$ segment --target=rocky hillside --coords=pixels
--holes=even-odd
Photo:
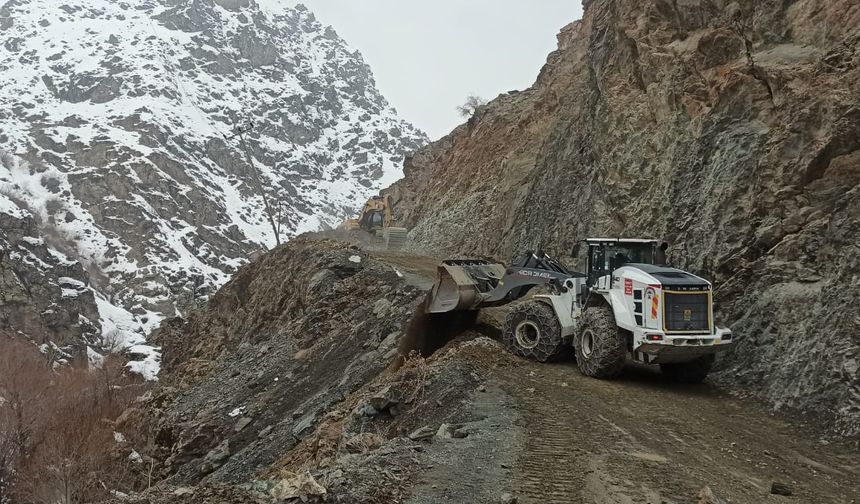
[[[63,358],[69,357],[63,349],[66,345],[84,344],[88,341],[95,341],[101,334],[98,311],[93,291],[87,287],[89,279],[81,264],[50,247],[39,236],[38,226],[32,217],[14,207],[9,201],[0,197],[0,264],[0,318],[4,329],[13,327],[32,338],[37,343],[61,352]],[[78,346],[78,354],[85,354],[85,350]]]
[[[434,504],[443,502],[549,504],[580,502],[750,503],[771,501],[774,488],[802,503],[849,502],[857,492],[856,444],[822,440],[820,428],[762,410],[756,401],[731,398],[713,385],[684,386],[664,380],[659,373],[631,367],[616,381],[583,377],[572,363],[544,364],[517,358],[487,336],[497,336],[507,307],[483,310],[477,325],[456,324],[456,318],[437,319],[423,314],[423,292],[438,260],[410,254],[364,250],[344,243],[300,237],[242,268],[206,305],[186,318],[169,321],[153,337],[164,349],[165,365],[159,382],[114,423],[119,487],[114,488],[115,503],[225,503],[330,502],[380,504]],[[421,348],[423,357],[410,352]]]
[[[13,209],[31,215],[38,228],[35,238],[85,265],[97,296],[108,301],[100,316],[125,333],[151,330],[163,319],[196,304],[228,279],[251,254],[276,242],[273,222],[283,241],[302,232],[336,224],[369,195],[400,177],[403,157],[426,141],[424,134],[400,119],[376,88],[373,76],[360,54],[303,6],[290,8],[273,1],[218,0],[119,2],[104,0],[13,0],[0,2],[0,149],[8,154],[0,168],[0,193]],[[247,153],[233,132],[246,129]]]
[[[860,327],[855,301],[860,292],[857,237],[860,233],[860,4],[846,0],[740,1],[594,0],[585,2],[585,17],[561,30],[558,51],[553,52],[532,89],[499,96],[449,136],[421,150],[405,164],[406,179],[390,189],[414,239],[448,254],[476,253],[507,258],[527,247],[543,247],[564,256],[576,240],[595,235],[654,236],[671,242],[673,263],[714,279],[722,318],[738,335],[737,349],[724,363],[723,379],[780,407],[821,415],[844,434],[860,433],[860,344],[856,336]]]
[[[152,339],[163,347],[165,356],[163,383],[139,407],[128,412],[118,428],[135,435],[131,442],[137,450],[159,463],[158,474],[176,484],[246,482],[271,465],[312,432],[324,415],[382,372],[398,353],[397,340],[423,291],[402,281],[396,269],[358,250],[343,245],[300,238],[277,249],[242,270],[214,296],[204,309],[195,312],[186,320],[174,319],[158,330]]]

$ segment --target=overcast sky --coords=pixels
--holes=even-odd
[[[471,92],[489,99],[509,90],[527,88],[533,83],[548,54],[556,48],[556,35],[562,27],[581,16],[581,0],[304,0],[304,4],[325,24],[329,24],[354,47],[360,50],[372,68],[379,88],[403,117],[425,131],[434,139],[440,138],[462,122],[455,109]]]

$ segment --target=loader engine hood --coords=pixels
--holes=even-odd
[[[659,284],[663,287],[681,290],[705,290],[710,289],[710,282],[700,277],[678,269],[665,266],[652,265],[648,264],[627,263],[623,267],[636,269],[646,274],[653,279],[653,284]]]
[[[661,330],[668,335],[693,335],[714,334],[711,284],[705,279],[678,269],[662,266],[635,263],[625,265],[619,269],[620,276],[624,277],[625,298],[629,296],[633,299],[637,325]],[[641,302],[636,304],[636,295],[645,300],[648,310]],[[649,294],[650,288],[660,289],[655,295]],[[636,290],[637,286],[642,289],[643,285],[649,287],[645,292]]]

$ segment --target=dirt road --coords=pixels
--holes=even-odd
[[[647,369],[629,368],[619,381],[600,381],[581,376],[573,365],[530,365],[494,377],[518,402],[526,437],[515,475],[514,489],[523,503],[690,503],[705,485],[726,502],[743,503],[775,502],[850,503],[860,498],[860,460],[856,451],[819,440],[812,429],[766,412],[755,402],[734,399],[712,385],[682,386],[665,381],[660,374]],[[773,481],[787,484],[794,494],[791,500],[770,494]]]
[[[755,401],[738,399],[713,385],[679,385],[668,381],[652,369],[630,366],[619,380],[607,381],[582,377],[574,363],[547,364],[519,361],[518,365],[500,368],[486,376],[488,385],[506,393],[517,410],[517,425],[509,428],[511,433],[492,432],[493,439],[510,440],[514,461],[509,470],[508,489],[523,504],[581,503],[619,504],[632,503],[667,504],[700,502],[698,496],[706,485],[719,500],[702,502],[760,503],[765,502],[860,503],[860,455],[850,446],[823,440],[817,430],[796,420],[772,413]],[[434,474],[434,485],[423,488],[424,498],[415,502],[451,502],[450,489],[462,486],[458,479],[488,470],[475,464],[474,454],[457,458],[446,452],[456,470]],[[379,255],[416,284],[431,285],[437,260],[405,254],[383,254]],[[483,313],[484,334],[497,336],[505,310],[495,309]],[[452,502],[489,502],[486,495],[498,495],[500,488],[476,488]],[[771,494],[773,482],[785,484],[792,493],[791,497]],[[436,499],[425,493],[436,487],[448,489]],[[496,415],[503,420],[510,415],[500,411]]]

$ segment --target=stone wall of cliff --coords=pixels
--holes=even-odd
[[[413,238],[444,253],[494,255],[505,260],[522,249],[539,246],[563,256],[577,240],[594,235],[658,237],[671,242],[673,263],[714,280],[720,318],[738,334],[736,349],[723,361],[724,372],[717,376],[778,406],[822,416],[841,433],[860,432],[860,382],[858,378],[860,316],[854,300],[860,295],[860,194],[860,6],[851,1],[594,0],[586,2],[585,17],[561,30],[559,44],[531,89],[502,95],[445,138],[417,152],[406,164],[406,178],[388,190],[395,198],[400,219],[411,228]]]

